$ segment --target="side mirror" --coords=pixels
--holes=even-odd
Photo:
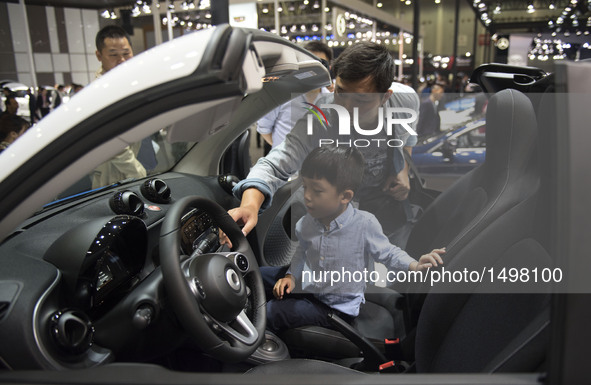
[[[457,145],[458,144],[453,142],[445,140],[442,145],[441,149],[444,159],[453,159],[456,149]]]

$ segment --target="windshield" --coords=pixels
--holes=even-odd
[[[197,142],[179,142],[171,143],[167,138],[168,128],[164,128],[138,142],[132,144],[124,149],[118,154],[107,161],[99,165],[90,173],[66,189],[47,205],[49,206],[66,201],[69,201],[109,186],[117,186],[132,181],[161,174],[172,169]]]

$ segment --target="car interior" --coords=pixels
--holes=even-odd
[[[330,74],[314,56],[286,40],[261,31],[219,26],[201,36],[183,36],[185,44],[195,44],[196,67],[138,90],[127,89],[119,96],[96,106],[96,111],[73,113],[96,98],[95,89],[83,90],[40,125],[39,132],[65,120],[72,127],[56,133],[46,145],[34,150],[11,174],[0,174],[0,239],[0,381],[43,383],[211,383],[219,380],[197,374],[240,375],[239,380],[221,376],[219,381],[242,383],[272,383],[281,375],[334,375],[342,383],[400,383],[426,373],[498,374],[513,373],[523,383],[537,383],[550,367],[553,295],[549,287],[528,282],[500,283],[483,280],[456,285],[397,284],[368,287],[360,315],[350,324],[331,313],[332,329],[315,326],[298,327],[277,335],[265,330],[265,296],[258,267],[287,265],[297,245],[292,225],[305,214],[297,178],[290,181],[275,194],[272,206],[260,214],[257,227],[245,237],[226,211],[241,203],[232,195],[232,187],[247,175],[250,165],[248,128],[264,114],[298,94],[330,83]],[[470,81],[480,85],[489,99],[486,115],[486,160],[425,205],[410,234],[405,251],[415,257],[445,245],[444,267],[452,271],[484,271],[526,267],[552,271],[562,262],[557,256],[557,153],[552,147],[559,136],[561,99],[571,67],[589,69],[588,62],[560,66],[553,75],[534,68],[494,64],[484,65],[474,72]],[[63,192],[127,145],[164,130],[167,143],[190,143],[182,157],[171,168],[140,180],[130,180],[67,196]],[[131,76],[134,62],[157,60],[157,55],[148,52],[106,75],[96,86]],[[219,229],[228,235],[234,247],[220,246]],[[478,382],[478,377],[464,377],[465,384]]]

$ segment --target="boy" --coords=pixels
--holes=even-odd
[[[286,273],[284,268],[270,268],[262,273],[268,285],[271,271],[278,278],[273,287],[274,298],[267,303],[267,327],[274,332],[305,325],[314,325],[329,327],[328,314],[334,311],[348,322],[358,315],[360,306],[364,301],[364,291],[367,283],[363,280],[344,279],[340,282],[330,282],[331,272],[350,272],[350,277],[356,272],[363,272],[367,266],[369,257],[393,270],[423,270],[444,263],[439,255],[445,253],[445,249],[436,249],[416,261],[401,249],[391,244],[383,233],[380,224],[372,214],[354,208],[351,203],[356,189],[361,183],[364,166],[363,157],[357,149],[348,147],[319,147],[312,151],[304,160],[301,170],[307,214],[296,225],[296,235],[299,241],[299,245]],[[299,296],[286,296],[294,291],[298,282],[305,291],[313,295]]]

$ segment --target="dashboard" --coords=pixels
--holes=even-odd
[[[220,245],[219,242],[218,231],[212,220],[207,213],[197,209],[192,209],[181,218],[181,249],[185,255],[190,255],[195,252],[204,253],[212,252],[218,249]]]
[[[149,182],[155,184],[159,191],[168,191],[169,199],[163,201],[145,192],[145,181],[133,182],[69,202],[47,208],[28,220],[9,238],[0,245],[0,291],[3,295],[0,301],[0,368],[49,369],[82,368],[117,359],[146,360],[173,349],[184,336],[177,322],[166,310],[166,293],[162,286],[159,243],[161,225],[170,207],[178,200],[186,196],[198,195],[213,200],[226,209],[237,206],[237,201],[216,177],[203,177],[168,172]],[[206,213],[190,208],[181,219],[181,255],[213,252],[221,249],[216,225]],[[9,263],[16,257],[22,262],[17,266]]]

